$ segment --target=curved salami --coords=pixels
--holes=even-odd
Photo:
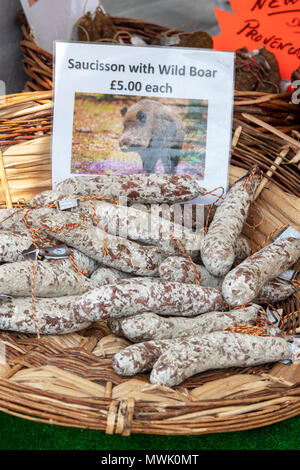
[[[117,284],[104,286],[89,292],[83,296],[81,301],[78,305],[79,311],[92,316],[96,320],[104,320],[110,317],[114,318],[134,315],[140,313],[147,311],[151,311],[160,315],[175,315],[189,317],[193,317],[211,311],[224,311],[225,307],[221,292],[212,288],[207,288],[199,286],[172,282],[164,282],[154,279],[132,279],[130,280],[124,280]]]
[[[172,387],[180,384],[190,377],[205,371],[212,369],[220,369],[232,367],[247,367],[290,359],[292,355],[286,339],[271,337],[255,336],[246,334],[225,332],[218,331],[204,335],[185,338],[180,341],[176,340],[167,351],[162,354],[153,366],[150,378],[151,383]]]
[[[196,180],[192,177],[187,175],[173,175],[159,174],[141,175],[115,175],[79,176],[65,180],[57,185],[56,190],[58,194],[80,197],[84,197],[93,194],[110,198],[117,200],[122,197],[132,202],[147,203],[162,203],[185,202],[196,198],[205,193],[204,189],[200,187]]]
[[[134,376],[140,373],[150,371],[160,356],[171,347],[175,340],[173,339],[169,339],[165,340],[161,340],[145,342],[129,346],[114,355],[112,359],[112,367],[118,375],[125,376]]]
[[[60,211],[53,209],[37,209],[29,212],[27,219],[29,224],[34,228],[39,227],[51,236],[70,246],[75,248],[106,267],[111,267],[125,272],[132,273],[143,276],[155,276],[158,271],[158,267],[162,260],[162,255],[157,251],[155,247],[142,246],[130,240],[112,235],[91,224],[90,220],[86,221],[82,218],[80,214]]]
[[[222,202],[217,208],[213,219],[204,238],[203,247],[201,251],[201,255],[203,263],[210,273],[218,277],[222,277],[230,270],[234,263],[235,259],[235,247],[244,225],[248,217],[250,206],[254,199],[255,193],[260,181],[259,174],[253,174],[251,178],[247,175],[237,182],[230,189]]]
[[[292,238],[281,239],[270,244],[246,259],[226,275],[223,282],[222,289],[223,296],[228,304],[235,307],[254,300],[259,297],[260,291],[268,282],[277,277],[291,266],[296,263],[300,256],[300,239]]]
[[[110,328],[115,335],[122,336],[135,343],[147,341],[169,339],[181,337],[187,337],[211,332],[221,330],[228,327],[234,327],[242,324],[253,325],[256,321],[260,306],[253,305],[242,309],[238,309],[227,312],[211,312],[203,314],[193,318],[175,317],[170,317],[164,318],[151,312],[148,312],[126,318],[116,319],[111,318],[108,322]]]

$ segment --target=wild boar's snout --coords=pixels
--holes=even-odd
[[[125,107],[121,108],[121,114],[123,118],[123,131],[119,141],[120,148],[124,152],[134,151],[140,154],[143,165],[143,170],[149,173],[154,173],[156,164],[160,158],[164,167],[165,173],[175,174],[177,169],[184,140],[185,134],[184,124],[180,118],[172,108],[154,100],[146,99],[142,99],[129,108]]]

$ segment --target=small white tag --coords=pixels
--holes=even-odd
[[[74,200],[63,200],[57,201],[57,206],[60,211],[61,209],[61,211],[70,209],[75,208],[79,206],[79,201],[76,199],[72,199]]]
[[[278,361],[284,364],[288,364],[298,362],[300,361],[300,338],[296,336],[291,336],[289,339],[288,345],[290,349],[291,353],[291,357],[292,358],[280,361]]]
[[[140,36],[136,35],[132,35],[131,38],[131,44],[138,46],[147,46],[147,44]]]
[[[161,46],[162,45],[167,46],[176,45],[180,43],[180,38],[178,35],[175,35],[171,36],[162,36],[160,39]]]
[[[294,227],[288,226],[280,232],[275,238],[276,241],[282,239],[290,238],[291,237],[300,239],[300,234]]]
[[[7,300],[12,299],[12,297],[4,294],[0,294],[0,300]]]
[[[70,249],[67,246],[64,245],[57,247],[49,247],[41,248],[40,253],[41,256],[46,259],[63,259],[68,258],[71,253]]]
[[[297,277],[298,271],[296,270],[290,269],[284,272],[279,276],[277,277],[280,279],[291,282],[292,281]]]
[[[278,315],[278,314],[281,316],[283,312],[283,310],[281,309],[277,311],[273,310],[268,307],[266,311],[267,319],[267,320],[275,326],[279,327],[280,325],[281,319]]]

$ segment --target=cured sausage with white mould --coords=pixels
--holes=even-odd
[[[130,240],[112,235],[105,232],[98,227],[91,225],[90,220],[85,221],[80,214],[60,211],[56,209],[50,209],[46,208],[33,210],[28,213],[27,221],[32,228],[37,228],[41,227],[44,232],[67,245],[75,248],[105,266],[115,268],[121,271],[132,273],[143,276],[155,276],[158,271],[158,267],[162,260],[162,255],[153,247],[140,245]]]
[[[203,245],[201,252],[202,262],[211,274],[217,277],[221,277],[228,273],[235,261],[235,247],[239,236],[240,236],[248,216],[251,204],[254,200],[255,193],[260,181],[260,175],[250,173],[245,176],[234,184],[230,189],[222,202],[217,208],[212,221],[204,238]]]
[[[32,288],[34,288],[34,295],[37,297],[57,297],[69,295],[79,295],[92,289],[90,281],[85,275],[75,271],[71,263],[70,259],[61,259],[59,260],[46,260],[33,262],[29,260],[6,264],[0,266],[0,292],[7,295],[15,297],[29,297],[32,293]]]
[[[300,239],[291,237],[275,241],[249,257],[226,275],[222,287],[223,296],[226,302],[231,306],[235,307],[252,301],[259,297],[260,291],[268,282],[277,277],[296,263],[300,256]]]
[[[205,371],[212,369],[220,369],[232,367],[247,367],[276,362],[291,359],[292,354],[286,339],[270,336],[256,336],[248,334],[225,332],[218,331],[207,334],[176,340],[170,346],[167,351],[162,354],[153,366],[150,378],[151,384],[158,384],[164,386],[172,387],[180,384],[190,377]]]
[[[99,223],[99,227],[106,230],[108,233],[132,240],[143,244],[155,246],[159,245],[161,252],[168,250],[173,250],[174,246],[171,237],[172,235],[180,240],[184,240],[184,244],[187,250],[195,250],[199,251],[201,246],[201,239],[189,229],[179,224],[173,223],[150,212],[150,213],[133,208],[96,200],[93,200],[93,206],[88,202],[84,202],[80,204],[77,210],[84,215],[90,214],[92,220],[94,210]]]
[[[294,285],[289,281],[277,278],[272,280],[263,287],[259,294],[258,299],[260,301],[265,301],[272,304],[277,302],[284,301],[295,293],[300,287]]]
[[[0,262],[10,263],[23,260],[24,258],[22,252],[29,249],[32,243],[32,239],[29,231],[23,231],[19,232],[13,231],[0,231]],[[23,229],[25,229],[25,225]]]
[[[143,174],[137,175],[116,175],[78,176],[64,180],[56,186],[56,190],[57,194],[80,197],[85,197],[93,194],[99,196],[104,196],[116,200],[122,197],[131,202],[146,203],[151,204],[183,202],[192,200],[205,193],[205,189],[201,188],[195,178],[188,175],[179,175],[153,174],[147,175]]]
[[[125,376],[134,376],[140,373],[150,371],[160,356],[169,349],[176,340],[177,339],[167,339],[165,340],[157,340],[144,342],[132,345],[125,348],[114,355],[112,361],[112,367],[118,375]]]
[[[105,320],[111,317],[115,318],[129,316],[149,311],[164,316],[174,315],[188,317],[193,317],[211,311],[225,311],[226,308],[220,291],[212,288],[208,288],[194,285],[171,282],[162,282],[156,279],[142,279],[121,280],[118,284],[104,286],[93,290],[82,296],[78,306],[79,312],[89,315],[95,320]]]
[[[148,312],[126,318],[116,319],[109,319],[108,325],[113,333],[122,336],[135,343],[146,341],[168,339],[182,337],[192,336],[196,334],[202,334],[220,330],[227,327],[234,327],[243,324],[253,325],[257,320],[257,316],[260,306],[253,305],[242,309],[238,309],[227,312],[211,312],[203,314],[193,318],[175,317],[170,317],[164,318],[151,312]]]
[[[87,327],[92,323],[86,315],[80,315],[76,309],[76,303],[79,296],[66,296],[55,298],[35,298],[35,312],[37,324],[33,312],[32,297],[21,298],[13,298],[4,300],[0,300],[0,330],[22,332],[20,333],[37,334],[37,326],[41,335],[64,334],[79,331]]]

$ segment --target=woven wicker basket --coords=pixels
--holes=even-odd
[[[29,79],[26,85],[26,89],[30,91],[43,90],[51,90],[53,87],[52,76],[53,78],[53,55],[37,46],[29,28],[24,15],[19,17],[23,36],[20,46],[24,56],[24,67]],[[191,33],[180,30],[176,28],[171,30],[167,27],[148,22],[141,20],[117,17],[111,17],[112,22],[116,31],[114,37],[103,39],[106,41],[116,42],[122,40],[123,43],[130,43],[132,35],[137,35],[143,39],[146,44],[151,45],[159,45],[160,41],[163,36],[179,35],[182,40],[186,39]],[[87,36],[84,40],[90,40]]]
[[[300,414],[300,363],[286,365],[278,363],[249,368],[236,368],[206,372],[193,377],[175,389],[150,385],[148,375],[143,374],[132,379],[119,377],[111,367],[112,355],[130,343],[125,340],[112,335],[105,323],[97,323],[88,329],[75,334],[37,338],[33,335],[28,335],[0,332],[0,339],[6,346],[7,363],[0,366],[0,410],[15,416],[41,422],[71,427],[105,430],[109,434],[116,433],[128,436],[131,432],[167,435],[187,435],[237,431],[265,426]],[[271,182],[260,194],[256,201],[263,223],[254,230],[245,225],[245,234],[251,239],[253,248],[257,249],[273,231],[283,224],[289,224],[300,230],[299,219],[300,199],[282,191]],[[300,295],[296,294],[287,301],[273,307],[283,309],[285,316],[281,329],[292,334],[300,331]],[[230,180],[231,184],[244,173],[242,169],[231,166]],[[258,217],[254,206],[252,216]]]
[[[111,356],[129,343],[111,334],[106,324],[99,323],[80,333],[62,336],[43,337],[39,340],[34,336],[0,332],[0,339],[6,346],[7,364],[0,366],[0,410],[27,419],[66,426],[104,430],[108,433],[116,433],[127,435],[131,432],[167,435],[216,433],[249,429],[267,425],[298,415],[300,411],[300,365],[269,364],[253,368],[210,371],[194,377],[175,389],[152,386],[145,374],[130,380],[117,376],[111,366]],[[27,201],[35,194],[51,186],[50,154],[51,132],[51,94],[37,92],[7,97],[6,103],[0,108],[0,125],[6,128],[5,137],[1,136],[0,147],[4,153],[0,161],[2,188],[2,206],[14,207],[22,196]],[[264,176],[244,232],[251,241],[254,250],[265,244],[270,234],[274,232],[283,224],[290,224],[300,231],[300,198],[293,194],[297,186],[286,172],[281,175],[289,181],[287,192],[281,189],[281,179],[274,180],[281,166],[271,165],[263,168]],[[266,133],[257,131],[260,128],[239,122],[233,133],[233,155],[239,148],[255,158],[266,158],[265,145],[278,129]],[[283,329],[290,333],[298,332],[300,327],[300,292],[287,301],[273,306],[284,311]],[[241,168],[233,164],[230,169],[230,180],[231,184],[243,174],[250,163],[241,159]],[[298,141],[286,142],[284,136],[276,136],[276,146],[286,148],[283,143],[291,145],[291,151],[296,154]],[[249,146],[249,135],[255,136],[254,142],[255,148]]]
[[[236,368],[206,372],[193,377],[174,389],[151,385],[146,373],[131,379],[119,377],[111,367],[111,356],[129,344],[126,340],[113,336],[105,323],[97,323],[80,333],[38,338],[34,336],[0,332],[0,339],[6,346],[7,363],[0,366],[0,410],[25,419],[71,427],[105,430],[109,434],[115,433],[127,436],[131,433],[170,435],[194,435],[245,430],[265,426],[300,415],[300,364],[286,365],[279,363],[250,368]],[[300,109],[290,103],[290,94],[270,95],[237,92],[235,98],[235,110],[230,173],[230,184],[234,183],[253,163],[259,164],[264,176],[244,231],[255,250],[267,243],[268,238],[284,224],[288,224],[300,230],[299,212],[300,208],[299,157],[300,147],[298,137]],[[0,131],[2,197],[0,199],[2,206],[14,207],[20,198],[28,200],[37,193],[51,187],[50,156],[52,92],[37,92],[7,97],[6,104],[0,106]],[[31,58],[30,73],[35,82],[31,89],[39,89],[41,69],[45,71],[43,81],[51,90],[52,58],[43,56],[43,51],[38,50],[29,36],[22,44]],[[283,311],[282,329],[292,335],[300,330],[300,292],[273,307]],[[167,28],[150,25],[146,30],[144,22],[142,32],[152,34],[154,39]],[[126,25],[120,21],[120,30],[130,25],[136,32],[141,22],[126,19]],[[37,61],[41,62],[35,71]]]

